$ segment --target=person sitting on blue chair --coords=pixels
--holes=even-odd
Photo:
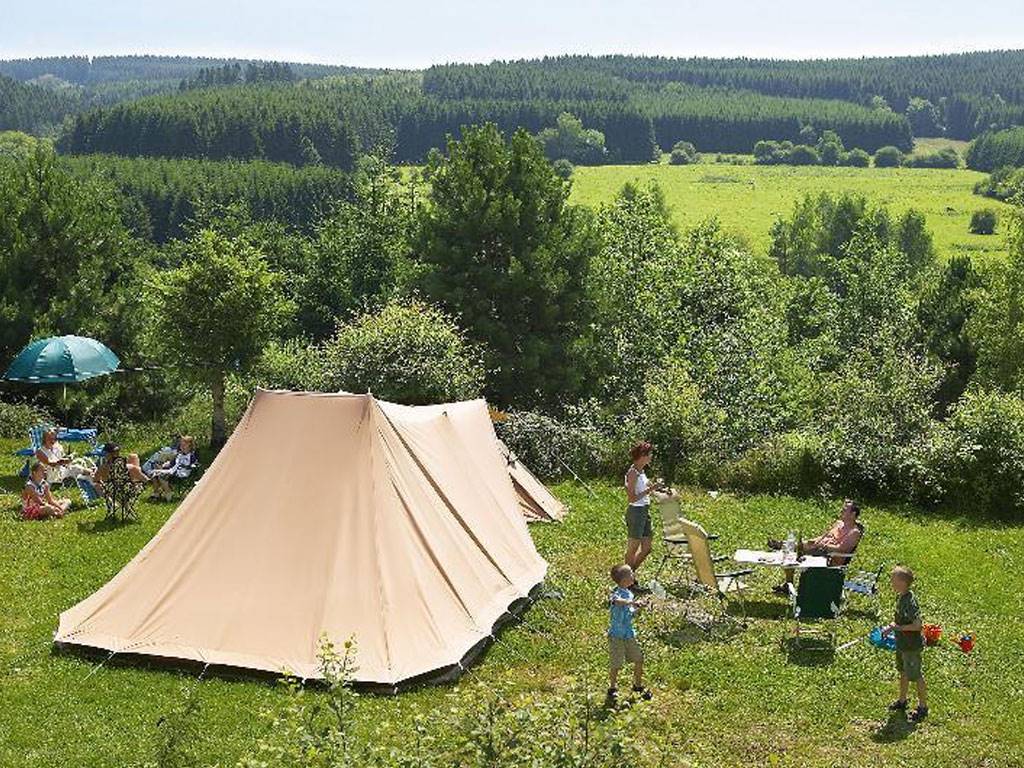
[[[149,458],[141,470],[153,480],[155,488],[153,495],[154,499],[170,500],[172,496],[170,482],[175,479],[182,479],[188,477],[198,464],[195,448],[195,441],[191,436],[182,435],[177,438],[175,446],[162,449]]]

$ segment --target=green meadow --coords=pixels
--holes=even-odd
[[[704,162],[687,166],[655,165],[578,167],[574,171],[571,201],[593,206],[612,200],[624,183],[656,183],[662,188],[677,224],[684,229],[715,216],[727,230],[762,255],[768,251],[771,225],[778,218],[790,215],[795,202],[806,194],[845,193],[860,195],[898,214],[912,207],[925,214],[940,259],[964,253],[983,261],[1005,255],[1005,243],[999,231],[990,236],[969,234],[968,227],[972,212],[982,208],[1006,209],[1007,205],[973,194],[973,186],[986,175],[965,169],[861,168],[735,165]]]
[[[595,729],[623,725],[641,758],[631,764],[642,766],[980,766],[1012,768],[1024,761],[1024,679],[1019,622],[1024,606],[1018,575],[1024,560],[1023,529],[931,515],[904,506],[866,506],[863,515],[869,532],[857,555],[861,567],[907,563],[919,572],[917,590],[926,620],[941,623],[947,632],[976,632],[977,648],[968,656],[948,642],[925,652],[933,715],[918,727],[885,712],[894,694],[893,655],[860,642],[848,648],[799,650],[790,645],[786,601],[770,592],[777,572],[757,572],[749,577],[748,627],[725,622],[708,635],[685,616],[713,612],[714,605],[695,600],[684,613],[682,598],[655,603],[637,619],[655,698],[623,712],[596,712]],[[50,641],[59,613],[104,584],[146,543],[170,514],[174,505],[143,502],[137,524],[107,525],[99,508],[74,511],[61,521],[28,523],[15,520],[16,495],[3,494],[0,524],[0,765],[25,767],[174,765],[233,766],[267,733],[268,716],[281,715],[289,701],[284,689],[269,682],[208,677],[123,663],[96,667],[96,660],[52,651]],[[586,688],[599,703],[606,681],[607,568],[622,556],[621,490],[599,482],[594,497],[572,483],[555,488],[573,507],[565,523],[531,526],[537,546],[550,563],[549,584],[561,597],[539,601],[454,685],[421,688],[395,696],[361,695],[350,720],[357,740],[370,740],[412,760],[412,735],[434,745],[470,738],[459,717],[479,710],[495,690],[535,709]],[[720,535],[716,551],[729,555],[739,546],[759,546],[767,536],[793,529],[809,532],[825,526],[838,506],[782,497],[716,497],[692,488],[686,494],[686,513]],[[199,707],[185,725],[192,762],[157,762],[159,724],[179,710],[190,689]],[[864,636],[876,622],[870,601],[851,601],[835,629],[838,644]],[[681,597],[687,573],[672,565],[661,579]],[[14,459],[0,460],[8,493],[17,489]],[[448,765],[503,765],[500,749],[493,758],[444,763]],[[882,601],[886,621],[892,600],[885,585]],[[656,564],[662,553],[659,541],[650,561]]]

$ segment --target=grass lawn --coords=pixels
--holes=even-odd
[[[655,700],[634,707],[680,740],[672,765],[1019,766],[1024,762],[1024,670],[1020,631],[1024,600],[1019,574],[1024,564],[1024,529],[928,516],[912,509],[867,507],[862,515],[869,531],[858,555],[861,566],[904,562],[919,571],[918,594],[927,620],[940,622],[947,630],[970,629],[978,635],[978,648],[968,657],[948,643],[925,653],[932,702],[933,717],[917,728],[888,721],[884,705],[893,698],[893,656],[862,643],[838,654],[783,651],[784,603],[768,591],[775,573],[754,574],[749,628],[707,637],[670,610],[657,608],[638,619]],[[4,495],[0,535],[0,766],[124,766],[151,759],[156,721],[181,702],[183,687],[197,685],[193,676],[132,666],[94,666],[78,656],[52,654],[50,643],[58,613],[101,586],[159,529],[173,505],[142,503],[140,524],[107,527],[98,509],[75,512],[60,522],[24,523],[13,520],[16,497]],[[451,700],[473,695],[479,684],[546,696],[565,691],[581,678],[598,690],[604,687],[607,570],[622,554],[621,492],[613,486],[598,484],[596,497],[565,483],[555,490],[574,507],[565,524],[531,527],[539,548],[551,564],[550,581],[564,598],[541,601],[526,613],[524,623],[507,631],[458,687],[423,688],[393,698],[365,695],[356,704],[356,728],[381,740],[405,743],[415,714],[440,724]],[[717,549],[726,554],[739,545],[758,546],[769,535],[795,528],[807,533],[825,526],[833,509],[791,498],[710,496],[697,490],[687,493],[690,515],[721,536]],[[209,678],[199,683],[201,750],[210,765],[232,766],[261,733],[260,711],[284,706],[284,692],[266,683]],[[852,609],[837,625],[840,642],[865,634],[875,622],[868,612]],[[17,490],[14,458],[0,460],[6,490]],[[1,441],[0,450],[6,458],[14,442]]]
[[[972,212],[982,208],[1007,209],[1005,204],[973,194],[973,186],[986,175],[970,170],[806,167],[736,165],[703,163],[687,166],[654,165],[577,167],[573,174],[572,201],[592,206],[611,201],[624,183],[656,181],[662,187],[679,227],[688,228],[716,215],[726,229],[744,239],[757,253],[766,254],[770,242],[769,231],[775,219],[791,215],[794,203],[806,194],[850,192],[887,206],[897,214],[914,207],[925,215],[941,259],[965,252],[982,260],[1005,255],[1005,242],[998,230],[994,236],[974,235],[967,231]]]

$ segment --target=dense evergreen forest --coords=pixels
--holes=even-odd
[[[133,158],[96,154],[61,158],[61,162],[76,178],[108,181],[123,196],[123,218],[135,235],[160,244],[187,235],[188,223],[202,217],[204,208],[240,204],[257,220],[278,222],[297,232],[311,232],[318,222],[351,194],[351,179],[346,173],[321,165],[298,167],[286,163],[217,161],[197,159]]]
[[[79,101],[74,95],[16,81],[0,74],[0,130],[17,130],[35,133],[43,133],[60,123],[64,116],[78,108]]]
[[[385,148],[399,162],[419,162],[467,125],[494,122],[507,136],[520,126],[534,133],[554,125],[559,114],[569,112],[606,136],[605,162],[647,162],[679,141],[691,142],[700,151],[749,153],[758,140],[803,142],[801,130],[834,131],[846,146],[872,152],[886,145],[909,151],[914,135],[966,138],[1024,123],[1024,50],[950,55],[805,61],[681,59],[629,56],[567,56],[480,65],[444,64],[419,72],[383,72],[338,66],[183,57],[65,57],[0,62],[0,73],[47,89],[32,114],[17,105],[26,101],[22,91],[0,110],[0,127],[42,132],[66,119],[59,147],[70,153],[98,152],[142,156],[261,159],[302,164],[324,163],[349,170],[357,153]]]

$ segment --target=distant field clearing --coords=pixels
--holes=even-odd
[[[974,185],[986,175],[969,170],[895,169],[734,165],[702,163],[688,166],[657,165],[577,167],[573,175],[572,202],[595,206],[611,200],[626,182],[657,182],[663,190],[678,225],[685,229],[715,215],[729,232],[737,234],[758,253],[767,253],[770,227],[776,218],[790,215],[795,201],[806,194],[847,192],[864,196],[876,203],[887,205],[896,214],[915,207],[925,215],[941,259],[961,252],[984,259],[1006,254],[1001,225],[994,236],[970,235],[967,228],[972,212],[988,206],[1002,212],[1010,206],[973,194]]]

